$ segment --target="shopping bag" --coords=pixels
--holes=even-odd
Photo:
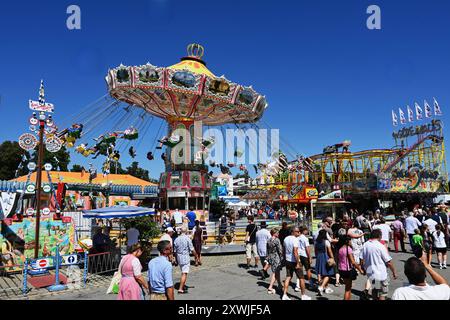
[[[120,272],[115,272],[110,284],[108,288],[106,293],[109,294],[118,294],[119,292],[119,284],[122,277]]]

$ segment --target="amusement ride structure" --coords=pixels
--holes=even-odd
[[[160,190],[161,208],[186,210],[190,207],[206,210],[211,184],[208,167],[205,163],[209,147],[214,144],[214,137],[204,140],[200,125],[217,126],[228,124],[241,124],[258,122],[267,107],[266,98],[254,91],[252,87],[247,87],[227,80],[224,76],[218,77],[208,70],[203,59],[204,50],[201,45],[193,44],[188,46],[188,56],[181,59],[180,63],[164,68],[149,64],[138,66],[120,66],[109,71],[106,79],[110,95],[115,99],[140,108],[153,115],[168,122],[168,134],[160,140],[160,149],[164,144],[167,148],[162,157],[165,162],[165,172],[160,175]],[[194,125],[199,124],[200,128]]]

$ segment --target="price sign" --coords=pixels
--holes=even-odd
[[[33,216],[36,212],[34,208],[27,208],[26,211],[26,215],[29,216]]]
[[[36,188],[37,187],[33,184],[28,184],[26,187],[26,193],[27,193],[31,194],[35,192]]]
[[[45,216],[49,216],[50,214],[50,210],[47,206],[46,208],[43,208],[42,211],[42,215]]]
[[[47,193],[51,192],[51,186],[49,184],[45,184],[42,189],[43,189],[44,192]]]

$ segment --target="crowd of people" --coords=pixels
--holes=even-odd
[[[445,207],[427,208],[416,207],[410,212],[403,212],[395,216],[395,220],[388,224],[379,210],[363,214],[353,210],[339,218],[325,217],[313,233],[305,226],[299,223],[282,222],[281,228],[273,228],[269,230],[266,221],[256,222],[253,214],[248,215],[248,223],[245,236],[246,268],[261,268],[258,272],[263,280],[269,279],[267,293],[272,295],[278,293],[282,300],[292,300],[291,283],[294,278],[294,291],[299,293],[301,300],[312,300],[311,293],[323,298],[334,292],[333,287],[344,286],[343,300],[352,300],[352,292],[360,292],[360,297],[364,299],[385,300],[390,294],[393,300],[430,299],[437,300],[450,300],[450,288],[447,281],[434,269],[447,269],[446,257],[449,244],[449,217]],[[119,267],[121,274],[119,299],[142,299],[146,291],[152,300],[174,300],[173,268],[179,266],[181,273],[178,295],[189,292],[186,284],[191,265],[190,255],[194,254],[195,266],[201,265],[201,250],[203,239],[203,231],[194,213],[181,218],[181,223],[176,223],[176,211],[169,219],[175,221],[174,228],[170,222],[158,244],[159,256],[148,263],[148,282],[142,276],[142,268],[138,258],[142,253],[142,249],[137,241],[129,242],[129,253],[122,260]],[[412,256],[405,261],[403,271],[410,284],[390,292],[390,279],[397,279],[398,273],[393,262],[392,256],[400,251],[408,253],[405,243],[409,243]],[[361,288],[354,288],[354,282],[359,277],[364,277],[365,281]],[[431,265],[432,253],[436,253],[438,265]],[[436,284],[432,286],[426,282],[427,273]],[[136,232],[131,229],[129,237],[136,240]],[[281,274],[285,268],[285,277]]]
[[[367,278],[361,291],[361,299],[385,300],[389,293],[390,278],[389,270],[395,280],[398,276],[390,253],[399,252],[399,243],[403,252],[407,252],[405,246],[405,240],[409,240],[414,257],[409,258],[404,264],[404,272],[411,285],[395,290],[392,295],[392,299],[450,299],[450,289],[446,280],[433,270],[431,263],[431,256],[435,251],[438,263],[435,267],[441,269],[447,269],[447,252],[449,245],[449,216],[445,207],[423,208],[417,206],[410,212],[403,212],[395,216],[395,221],[388,224],[380,211],[361,213],[352,209],[349,214],[343,214],[342,218],[334,220],[326,216],[318,226],[318,230],[312,234],[312,244],[309,239],[310,231],[307,227],[295,224],[290,228],[287,222],[283,222],[281,229],[274,228],[269,232],[265,221],[260,222],[259,229],[255,223],[253,214],[248,216],[248,225],[246,229],[246,268],[257,268],[260,262],[262,268],[259,272],[263,280],[269,277],[268,270],[272,272],[267,293],[274,294],[278,291],[283,300],[290,300],[288,293],[292,277],[297,277],[295,291],[300,293],[301,300],[312,300],[306,291],[315,292],[319,296],[325,296],[334,292],[330,284],[337,286],[344,285],[344,300],[351,300],[353,283],[359,275]],[[427,272],[435,282],[435,286],[428,285],[424,280]],[[286,269],[286,276],[283,284],[281,278],[281,269]],[[394,249],[389,245],[393,239]],[[317,277],[312,277],[313,269]],[[313,255],[314,251],[315,264],[313,264]],[[255,264],[251,265],[252,258]]]
[[[157,248],[159,253],[158,257],[151,259],[148,265],[148,282],[143,280],[142,271],[142,266],[138,258],[143,254],[143,249],[139,243],[139,231],[132,226],[127,232],[127,248],[128,254],[122,258],[119,268],[121,276],[118,299],[121,300],[142,300],[146,294],[149,294],[151,300],[174,300],[173,267],[179,267],[181,271],[181,277],[178,290],[178,294],[184,294],[188,292],[188,288],[186,284],[191,265],[191,260],[190,255],[193,254],[195,261],[195,266],[202,265],[201,255],[203,240],[203,229],[196,215],[195,211],[191,208],[184,216],[176,209],[172,214],[167,210],[161,215],[164,233],[160,238]]]

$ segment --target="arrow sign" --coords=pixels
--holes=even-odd
[[[78,262],[78,258],[77,254],[74,254],[70,255],[62,256],[62,261],[61,265],[69,265],[76,264]]]

